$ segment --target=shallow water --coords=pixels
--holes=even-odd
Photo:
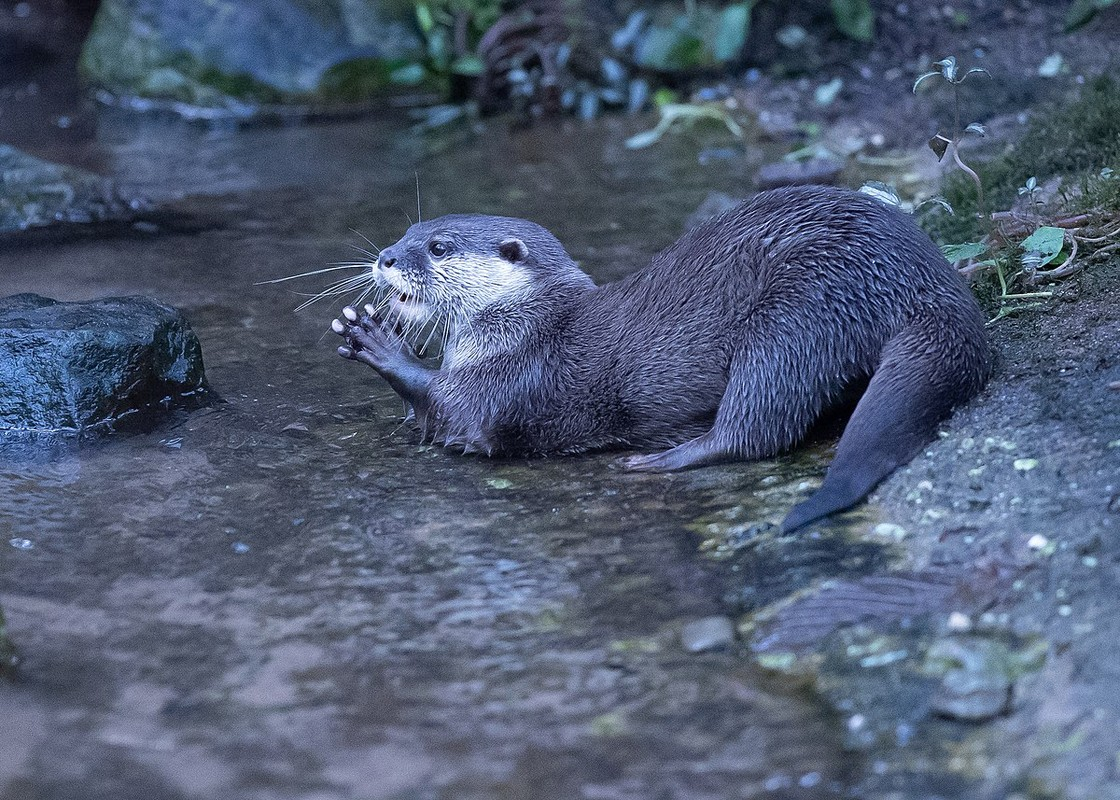
[[[24,660],[16,683],[0,685],[0,798],[172,798],[696,798],[846,796],[859,765],[841,749],[837,724],[796,687],[768,677],[741,652],[688,655],[677,639],[682,622],[741,609],[743,568],[705,556],[687,525],[750,500],[774,464],[733,465],[668,476],[631,475],[613,469],[611,455],[532,461],[482,460],[419,445],[401,422],[401,403],[369,370],[336,357],[327,303],[294,313],[300,299],[283,286],[255,283],[351,259],[360,234],[382,245],[403,233],[419,181],[425,216],[472,210],[528,217],[549,227],[598,281],[622,276],[677,237],[687,216],[711,190],[745,195],[757,154],[698,165],[694,140],[633,153],[621,143],[643,123],[621,120],[510,131],[500,124],[417,137],[403,117],[234,132],[104,111],[81,156],[164,209],[142,225],[42,233],[4,245],[0,296],[29,290],[64,300],[142,293],[183,308],[201,339],[210,382],[222,404],[171,420],[155,431],[29,457],[0,456],[0,601]],[[311,278],[296,288],[315,291],[326,281]]]

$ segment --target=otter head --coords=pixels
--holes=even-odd
[[[590,278],[581,272],[556,238],[541,226],[521,219],[475,215],[451,215],[412,225],[398,242],[382,250],[375,269],[379,282],[390,291],[389,311],[405,323],[422,324],[431,319],[447,320],[453,327],[470,323],[479,316],[517,307],[565,287],[588,288],[593,285]]]

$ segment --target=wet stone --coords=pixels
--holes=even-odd
[[[930,702],[931,710],[942,716],[960,721],[981,722],[993,719],[1010,711],[1014,681],[1021,674],[1039,668],[1045,647],[1042,643],[1016,651],[997,641],[967,637],[948,637],[934,642],[926,656],[926,669],[931,672],[942,672],[941,680]]]
[[[765,165],[759,170],[758,181],[759,191],[787,186],[796,186],[820,184],[830,185],[835,183],[844,167],[842,161],[826,158],[816,158],[798,162],[777,162]]]
[[[80,169],[56,164],[36,158],[4,144],[0,144],[0,233],[19,231],[34,227],[66,222],[82,223],[114,219],[130,214],[129,204],[119,197],[109,182],[98,176]]]
[[[63,303],[31,293],[0,298],[0,441],[17,440],[24,434],[78,432],[131,419],[137,420],[174,407],[193,407],[203,404],[208,397],[200,343],[180,311],[144,297],[109,298],[83,303]]]
[[[82,71],[91,81],[117,95],[164,99],[205,107],[238,107],[260,102],[309,101],[361,99],[386,82],[383,77],[393,65],[420,57],[423,50],[406,7],[363,0],[320,0],[311,4],[296,0],[215,0],[203,4],[192,0],[107,0],[101,4],[81,58]]]
[[[697,653],[725,648],[733,644],[735,637],[734,625],[731,619],[725,616],[713,616],[692,621],[684,625],[681,632],[681,644],[687,652]]]
[[[743,198],[736,198],[726,193],[713,191],[709,193],[693,213],[687,218],[684,226],[685,230],[690,230],[712,217],[716,216],[743,202]]]

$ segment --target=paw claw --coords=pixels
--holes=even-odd
[[[376,310],[372,304],[367,304],[364,306],[364,310],[369,317],[374,318],[376,317]]]
[[[338,354],[342,357],[348,359],[355,359],[355,351],[351,348],[347,346],[339,346],[337,349]]]
[[[351,307],[347,306],[342,309],[342,314],[348,321],[352,323],[357,321],[359,317],[358,313]]]
[[[331,329],[337,334],[344,334],[346,326],[338,319],[334,319],[331,324]]]

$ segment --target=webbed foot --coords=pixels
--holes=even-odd
[[[636,471],[655,472],[673,471],[717,463],[728,460],[731,456],[716,443],[716,439],[710,432],[660,453],[636,455],[621,459],[621,463],[624,468]]]
[[[395,358],[399,358],[407,344],[385,322],[376,315],[375,310],[370,304],[364,308],[366,315],[360,316],[354,308],[348,306],[343,309],[341,318],[333,320],[331,324],[332,330],[344,338],[345,344],[338,347],[337,351],[343,358],[360,361],[378,369],[389,366]]]

